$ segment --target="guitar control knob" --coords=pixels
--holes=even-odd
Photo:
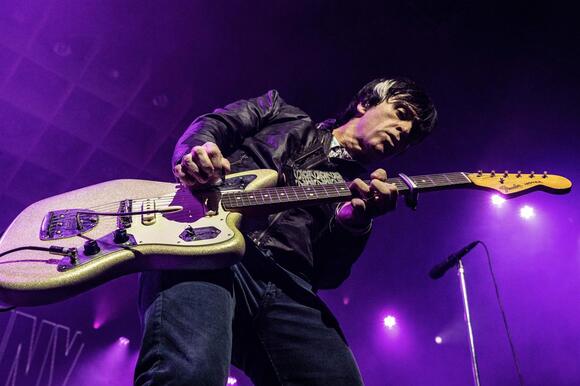
[[[544,170],[542,178],[547,178],[548,177],[548,173],[549,172],[545,171]]]
[[[532,178],[534,178],[535,174],[534,170],[533,172],[532,170],[529,177]]]
[[[126,229],[122,228],[120,228],[114,231],[114,242],[118,244],[122,244],[128,241],[129,239]]]
[[[522,171],[520,170],[518,170],[516,178],[517,176],[518,178],[521,177],[522,173]]]
[[[89,256],[94,255],[100,252],[100,248],[96,240],[89,240],[84,243],[84,247],[83,250],[85,255]]]
[[[493,177],[494,177],[496,173],[495,174],[495,170],[492,170],[490,174],[492,178]]]

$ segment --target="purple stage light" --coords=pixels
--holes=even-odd
[[[502,207],[503,205],[506,201],[504,198],[497,194],[493,194],[491,197],[491,203],[497,207]]]
[[[442,344],[443,340],[441,336],[436,336],[435,339],[434,338],[436,344]]]
[[[528,220],[534,217],[535,217],[535,213],[534,208],[527,205],[526,205],[520,208],[520,217],[524,218],[524,219]]]
[[[118,344],[124,346],[125,346],[129,345],[130,341],[128,338],[124,337],[120,337],[118,340]]]
[[[343,304],[344,305],[348,305],[350,302],[350,298],[348,296],[344,296],[342,300]]]
[[[237,383],[237,379],[234,377],[229,376],[227,379],[227,385],[236,385]]]
[[[100,321],[95,320],[93,323],[92,327],[94,327],[92,328],[96,330],[98,329],[102,326],[101,325]]]
[[[384,317],[383,322],[384,326],[390,330],[394,328],[396,325],[397,324],[396,319],[393,315],[386,315],[388,316]]]

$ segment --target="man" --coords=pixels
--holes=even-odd
[[[397,196],[396,187],[386,182],[387,175],[384,169],[373,170],[369,185],[357,177],[372,165],[404,151],[410,146],[421,141],[432,129],[436,120],[436,111],[428,96],[412,82],[404,79],[377,79],[364,86],[341,117],[315,125],[304,112],[285,103],[275,90],[255,99],[239,101],[196,119],[179,140],[173,156],[174,173],[181,183],[194,189],[219,184],[224,173],[266,168],[278,171],[280,184],[308,185],[346,180],[355,198],[345,203],[292,209],[272,215],[265,219],[244,219],[247,250],[242,262],[228,269],[212,271],[150,272],[143,274],[140,304],[143,314],[144,338],[135,373],[135,385],[225,385],[230,362],[240,368],[258,385],[362,385],[360,373],[337,322],[315,292],[321,288],[335,288],[349,276],[351,266],[363,250],[372,227],[372,218],[394,210]]]

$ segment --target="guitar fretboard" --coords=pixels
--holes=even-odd
[[[346,201],[353,197],[346,183],[338,183],[336,184],[329,184],[306,186],[289,186],[265,188],[247,192],[224,193],[221,198],[222,204],[226,210],[248,207],[254,207],[264,205],[287,203],[299,203],[314,204],[319,202],[340,201]],[[469,178],[463,172],[448,173],[423,175],[409,177],[415,185],[417,190],[422,191],[435,190],[457,185],[471,184]],[[395,185],[398,191],[404,194],[410,189],[401,178],[397,177],[388,179],[387,182]]]

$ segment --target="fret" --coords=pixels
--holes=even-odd
[[[222,203],[225,208],[239,208],[255,206],[260,206],[279,203],[289,203],[312,202],[319,200],[331,200],[342,201],[351,197],[351,193],[348,187],[347,183],[336,183],[334,184],[327,184],[304,186],[295,186],[273,187],[258,189],[254,191],[245,192],[225,193],[222,196]],[[419,191],[436,189],[456,185],[470,184],[471,182],[465,174],[460,172],[448,173],[421,175],[410,177]],[[387,183],[394,184],[399,192],[406,193],[409,189],[403,180],[397,177],[387,179]],[[364,181],[368,184],[371,181]]]

